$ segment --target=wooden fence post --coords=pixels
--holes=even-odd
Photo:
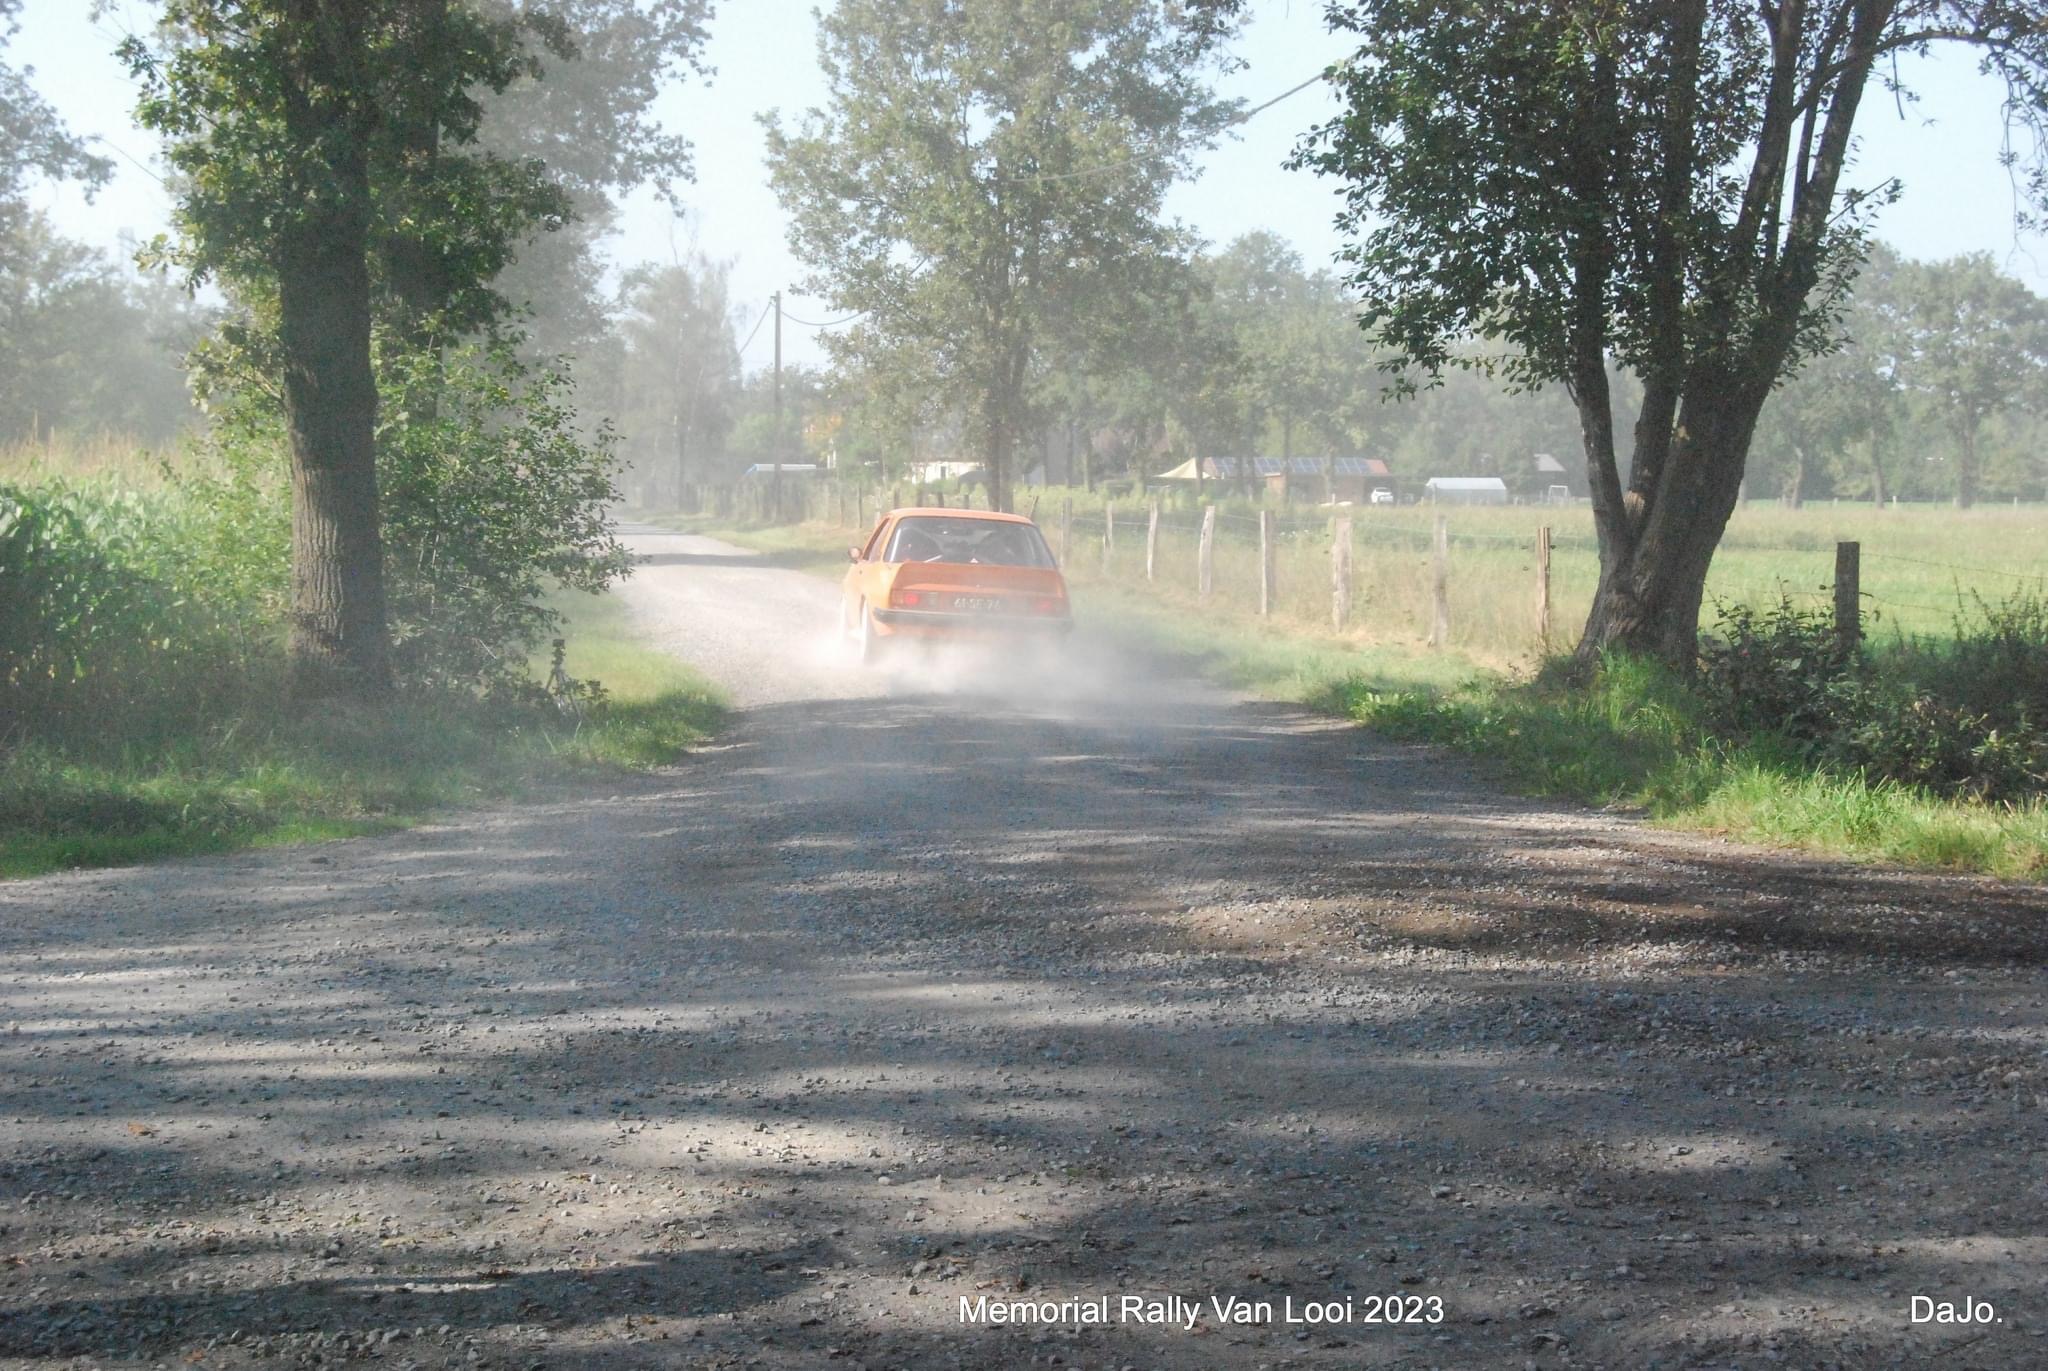
[[[1114,549],[1115,529],[1114,502],[1105,498],[1104,507],[1105,528],[1102,549],[1102,570],[1105,575],[1109,574]]]
[[[1432,558],[1432,626],[1429,641],[1431,648],[1447,647],[1450,629],[1447,586],[1448,580],[1448,537],[1446,516],[1438,514],[1435,518]]]
[[[1071,544],[1072,496],[1065,496],[1062,501],[1060,521],[1060,545],[1059,560],[1062,566],[1068,565]]]
[[[1552,529],[1547,525],[1538,527],[1536,538],[1536,589],[1537,621],[1541,654],[1547,658],[1551,649],[1551,609],[1550,580]]]
[[[1273,513],[1263,508],[1259,513],[1260,575],[1259,613],[1263,617],[1270,616],[1273,610],[1275,585],[1275,554],[1273,524]]]
[[[1205,506],[1198,547],[1198,594],[1201,599],[1206,600],[1212,596],[1214,578],[1213,555],[1217,508],[1213,503]]]
[[[1352,606],[1351,594],[1352,566],[1351,552],[1352,538],[1352,521],[1350,517],[1335,517],[1331,522],[1332,623],[1335,630],[1341,632],[1347,628]]]
[[[1145,558],[1145,576],[1149,583],[1155,579],[1155,566],[1161,509],[1159,497],[1154,496],[1150,502]]]
[[[1834,609],[1835,631],[1841,648],[1846,652],[1855,652],[1860,646],[1860,543],[1853,541],[1837,542],[1834,587]]]

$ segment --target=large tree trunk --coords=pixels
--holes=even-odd
[[[1958,449],[1956,471],[1955,505],[1959,508],[1969,508],[1975,504],[1979,494],[1979,475],[1977,423],[1973,415],[1965,418],[1958,428]]]
[[[282,252],[278,279],[284,406],[293,471],[292,611],[289,653],[292,693],[301,698],[380,695],[391,686],[374,446],[377,396],[370,354],[371,304],[364,211],[368,194],[358,165],[356,185],[342,188],[350,206],[305,227]]]
[[[1653,656],[1686,670],[1696,663],[1699,615],[1710,562],[1739,496],[1751,436],[1766,390],[1731,385],[1696,391],[1682,406],[1677,430],[1654,497],[1640,506],[1633,491],[1625,502],[1628,527],[1603,556],[1603,569],[1577,655],[1584,664],[1606,649]],[[1634,509],[1648,508],[1638,525]]]
[[[1008,408],[999,397],[992,394],[984,401],[984,462],[988,483],[988,494],[992,510],[1008,511],[1012,509],[1012,467],[1016,444]]]
[[[1882,509],[1887,503],[1889,491],[1887,477],[1881,455],[1880,444],[1874,436],[1870,441],[1869,454],[1869,464],[1872,480],[1872,491],[1873,505]]]

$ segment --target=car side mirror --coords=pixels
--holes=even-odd
[[[856,563],[861,560],[861,549],[856,546],[848,548],[849,560]]]

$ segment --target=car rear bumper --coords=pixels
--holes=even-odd
[[[1072,619],[1065,615],[1030,615],[876,608],[872,612],[875,622],[891,633],[915,636],[985,636],[998,637],[1025,634],[1037,636],[1062,636],[1072,631]]]

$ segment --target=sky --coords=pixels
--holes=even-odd
[[[695,144],[696,181],[684,189],[682,217],[647,193],[628,197],[610,251],[624,265],[696,252],[728,263],[743,336],[763,314],[770,293],[783,288],[785,313],[795,320],[829,321],[831,305],[793,292],[804,271],[786,248],[783,215],[767,184],[758,114],[779,109],[789,122],[826,97],[815,59],[814,0],[721,0],[706,56],[716,71],[710,82],[680,80],[659,99],[658,115]],[[1905,197],[1879,221],[1878,235],[1909,256],[1927,258],[1983,250],[2036,291],[2048,294],[2048,240],[2014,230],[2015,183],[1999,162],[2001,88],[1962,53],[1915,59],[1900,72],[1921,100],[1900,110],[1889,97],[1873,90],[1864,110],[1859,166],[1864,184],[1895,173],[1905,181]],[[78,132],[95,135],[118,166],[115,178],[90,204],[74,186],[39,187],[36,197],[65,234],[118,252],[125,234],[144,239],[167,228],[170,199],[159,181],[153,138],[131,121],[135,89],[112,51],[125,32],[148,22],[150,4],[119,0],[96,22],[88,0],[27,0],[7,60],[36,68],[36,86]],[[1201,176],[1173,189],[1165,209],[1217,246],[1253,230],[1270,230],[1289,240],[1311,267],[1329,264],[1342,243],[1332,223],[1339,204],[1334,184],[1281,166],[1301,132],[1336,112],[1330,93],[1317,84],[1257,115],[1200,162]],[[1247,65],[1221,83],[1221,94],[1259,105],[1349,54],[1346,43],[1322,29],[1320,0],[1252,0],[1252,20],[1235,49]],[[784,361],[815,364],[823,359],[814,326],[785,323]],[[771,330],[756,332],[743,358],[750,372],[769,365]]]

